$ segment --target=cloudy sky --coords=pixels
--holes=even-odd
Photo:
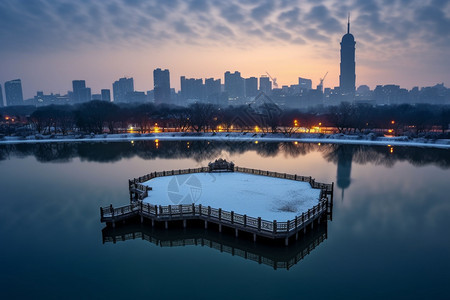
[[[259,76],[267,71],[282,84],[295,84],[299,76],[313,79],[313,86],[329,70],[324,86],[333,87],[339,84],[339,42],[346,29],[347,12],[351,13],[351,30],[356,40],[357,85],[366,84],[373,88],[378,84],[395,83],[407,88],[432,85],[443,82],[450,86],[450,0],[214,0],[110,0],[106,1],[84,0],[0,0],[0,83],[17,78],[22,79],[25,98],[31,97],[39,90],[64,93],[69,90],[73,79],[85,79],[95,94],[102,88],[110,88],[114,80],[124,76],[134,77],[136,89],[145,91],[153,88],[153,69],[160,67],[170,69],[172,87],[179,89],[180,76],[202,78],[209,77],[222,78],[225,71],[239,70],[244,77]]]

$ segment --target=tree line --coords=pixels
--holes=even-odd
[[[50,134],[57,133],[65,135],[71,133],[118,133],[129,131],[144,133],[159,131],[199,132],[232,131],[245,132],[254,131],[264,133],[289,133],[314,131],[314,128],[325,128],[341,133],[362,133],[374,130],[390,130],[397,134],[409,133],[416,134],[423,132],[437,131],[444,133],[449,130],[450,116],[450,106],[420,104],[412,105],[406,104],[386,106],[373,106],[365,104],[356,104],[344,102],[336,106],[326,107],[319,107],[307,110],[289,109],[283,109],[272,103],[262,103],[258,105],[251,105],[220,107],[210,104],[196,103],[186,107],[163,105],[156,106],[152,104],[128,105],[118,105],[111,102],[99,101],[92,101],[76,105],[51,105],[37,108],[29,107],[21,107],[3,108],[0,112],[3,130],[12,123],[5,120],[6,116],[13,114],[16,119],[22,120],[21,124],[40,134]]]

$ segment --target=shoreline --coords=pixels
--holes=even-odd
[[[82,137],[74,135],[66,135],[68,136],[57,135],[52,138],[43,136],[38,139],[34,136],[23,139],[16,137],[6,137],[0,141],[0,145],[28,144],[43,143],[63,143],[86,142],[123,142],[146,141],[197,141],[201,140],[208,141],[239,142],[287,142],[310,143],[337,144],[365,145],[372,146],[404,146],[428,148],[450,149],[450,139],[437,140],[433,140],[422,138],[417,138],[410,140],[406,136],[394,137],[380,137],[373,139],[368,139],[369,135],[362,136],[335,134],[323,135],[319,137],[318,134],[309,134],[315,137],[304,137],[305,134],[286,136],[284,134],[274,133],[257,134],[253,133],[218,133],[214,134],[210,133],[180,133],[135,134],[131,133],[127,134],[111,134],[89,135]]]

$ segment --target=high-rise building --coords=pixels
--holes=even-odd
[[[0,83],[0,107],[3,107],[4,106],[3,97],[2,88]]]
[[[134,90],[134,82],[133,78],[129,78],[123,77],[125,78],[121,78],[113,83],[113,90],[114,102],[129,102],[127,98],[127,94],[132,93]]]
[[[7,106],[18,105],[22,105],[23,103],[23,97],[21,80],[20,79],[16,79],[7,82],[6,81],[4,85],[5,89],[5,93],[6,101]]]
[[[85,80],[74,80],[72,81],[73,89],[72,100],[75,104],[76,103],[86,102],[91,100],[91,89],[86,87],[86,85]]]
[[[101,100],[110,102],[111,100],[111,96],[110,89],[101,89]]]
[[[168,69],[162,70],[160,68],[156,68],[153,73],[154,77],[154,94],[155,104],[163,104],[161,103],[169,104],[171,101],[170,77],[170,74]]]
[[[201,79],[189,78],[185,78],[185,76],[181,76],[180,78],[181,82],[181,89],[180,93],[183,100],[192,100],[203,101],[205,98],[205,88],[203,84],[203,80]]]
[[[355,69],[355,45],[356,43],[352,34],[350,34],[350,16],[348,19],[347,33],[342,37],[340,55],[341,55],[340,70],[340,78],[339,76],[340,84],[340,89],[342,94],[347,95],[354,95],[355,91],[355,82],[356,78]]]
[[[228,94],[228,99],[233,99],[240,98],[245,96],[245,82],[243,78],[241,76],[240,72],[236,71],[233,73],[229,73],[231,72],[227,71],[224,76],[225,82],[225,90]]]
[[[253,97],[257,96],[258,91],[257,86],[257,78],[255,77],[245,78],[245,93],[246,97]]]
[[[259,79],[259,90],[263,92],[267,95],[270,95],[272,91],[272,82],[271,82],[269,77],[265,75],[262,75]]]
[[[220,98],[221,92],[221,79],[208,78],[209,79],[205,79],[205,95],[208,102],[213,103],[218,103]]]
[[[300,87],[300,89],[309,90],[313,89],[312,88],[312,80],[310,79],[299,77],[298,79],[298,83]]]

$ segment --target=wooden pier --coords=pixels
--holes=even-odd
[[[146,175],[129,181],[130,204],[114,208],[112,205],[100,208],[101,221],[113,227],[118,223],[124,222],[131,218],[140,217],[141,223],[149,220],[154,227],[155,222],[164,222],[164,227],[168,230],[170,221],[182,221],[185,229],[189,220],[203,220],[205,229],[208,229],[208,223],[216,223],[221,233],[223,225],[233,229],[236,237],[243,231],[253,235],[253,241],[256,242],[258,236],[274,239],[284,239],[287,247],[291,238],[297,240],[300,231],[304,233],[309,229],[314,227],[314,223],[320,224],[322,217],[331,213],[333,198],[333,192],[334,184],[321,183],[310,177],[238,167],[220,159],[206,167],[190,169],[155,172]],[[149,188],[142,183],[157,177],[197,173],[201,172],[238,172],[306,182],[310,184],[312,188],[320,189],[320,198],[318,204],[292,219],[285,222],[263,220],[259,217],[243,215],[233,211],[226,211],[221,209],[194,203],[186,205],[174,205],[160,206],[142,202],[147,197]]]

